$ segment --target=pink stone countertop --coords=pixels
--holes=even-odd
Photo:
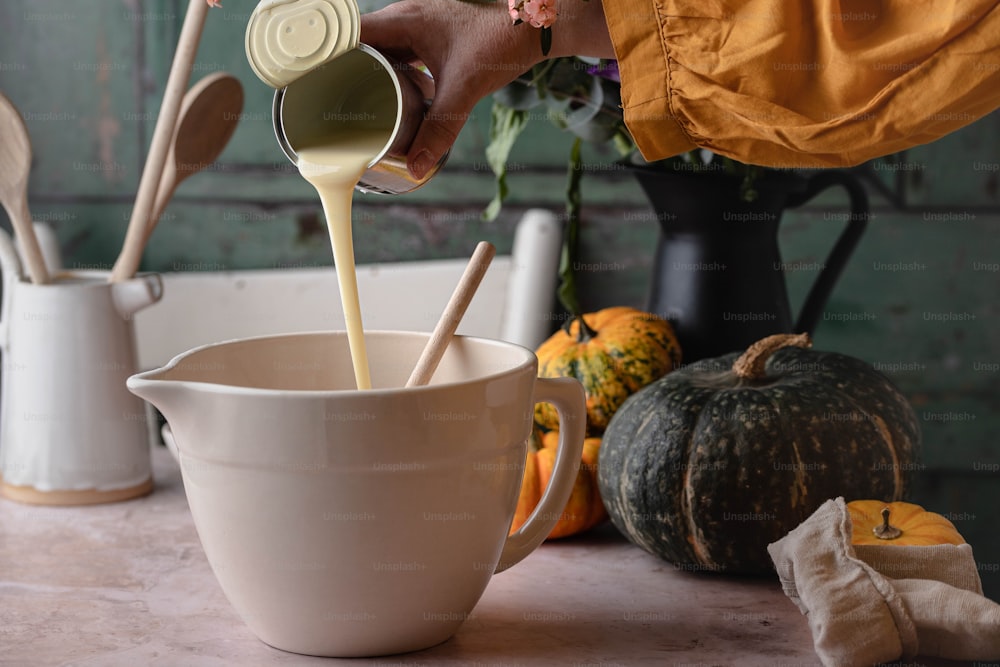
[[[391,665],[470,665],[476,667],[510,667],[524,665],[700,665],[762,665],[786,667],[818,665],[806,619],[782,593],[776,579],[745,579],[681,571],[629,544],[610,525],[578,539],[547,543],[521,563],[494,578],[473,613],[451,640],[423,652],[366,660],[339,660],[307,657],[273,649],[257,639],[232,610],[210,570],[194,528],[176,463],[162,447],[153,452],[156,489],[149,497],[117,504],[75,508],[33,507],[0,499],[0,665],[161,665],[168,666],[360,664]],[[917,660],[905,665],[958,664]]]

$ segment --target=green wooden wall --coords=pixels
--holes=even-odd
[[[916,500],[951,517],[977,550],[988,591],[1000,599],[1000,523],[995,512],[1000,486],[1000,117],[994,114],[942,140],[858,169],[870,187],[873,216],[867,233],[833,295],[815,337],[815,347],[836,350],[870,361],[893,379],[911,399],[921,419],[925,444]],[[57,231],[68,267],[110,267],[121,245],[186,3],[179,0],[5,0],[0,6],[0,87],[22,111],[35,147],[29,199],[36,220],[49,220]],[[245,86],[247,103],[238,130],[217,165],[181,185],[142,262],[147,271],[187,271],[332,265],[316,195],[285,160],[273,139],[269,114],[271,91],[257,80],[244,60],[243,38],[252,0],[227,0],[224,8],[211,11],[192,80],[221,69],[237,75]],[[510,249],[512,226],[527,207],[561,208],[568,138],[544,122],[535,123],[515,149],[511,162],[513,196],[497,222],[483,223],[478,215],[492,194],[493,179],[483,157],[489,106],[478,106],[442,174],[422,190],[402,197],[357,196],[355,226],[357,260],[365,263],[467,256],[479,239],[491,240],[502,253]],[[585,214],[581,263],[598,269],[581,274],[584,305],[591,309],[612,304],[644,306],[656,229],[653,215],[638,187],[608,153],[589,148],[584,186]],[[781,241],[793,304],[800,302],[841,225],[844,202],[834,192],[784,217]],[[387,2],[359,2],[364,12]]]

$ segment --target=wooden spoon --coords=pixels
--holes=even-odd
[[[118,282],[130,279],[138,269],[156,193],[163,171],[170,141],[176,128],[182,100],[190,75],[209,6],[202,0],[190,0],[172,62],[146,162],[144,166],[124,243],[110,277],[110,282]]]
[[[172,140],[159,184],[151,216],[148,222],[143,247],[156,226],[176,188],[187,178],[214,163],[229,141],[238,124],[244,101],[243,89],[238,79],[230,74],[219,72],[207,76],[199,81],[186,93],[182,103],[178,124]]]
[[[494,256],[496,251],[493,245],[485,241],[479,243],[456,288],[421,355],[405,386],[414,387],[427,384],[435,371]]]
[[[27,265],[30,278],[36,284],[49,283],[49,276],[33,225],[29,208],[27,194],[32,155],[29,136],[20,113],[4,95],[0,94],[0,200],[7,212]]]

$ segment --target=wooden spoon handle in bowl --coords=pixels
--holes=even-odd
[[[410,387],[422,386],[428,383],[448,346],[464,314],[496,253],[495,246],[485,241],[479,243],[421,355],[405,386]]]

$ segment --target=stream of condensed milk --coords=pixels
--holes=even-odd
[[[371,162],[385,146],[387,135],[386,129],[354,128],[327,138],[317,145],[297,148],[299,170],[304,179],[313,185],[320,197],[329,230],[357,389],[371,389],[371,381],[362,321],[354,256],[352,230],[352,198],[355,187]]]

